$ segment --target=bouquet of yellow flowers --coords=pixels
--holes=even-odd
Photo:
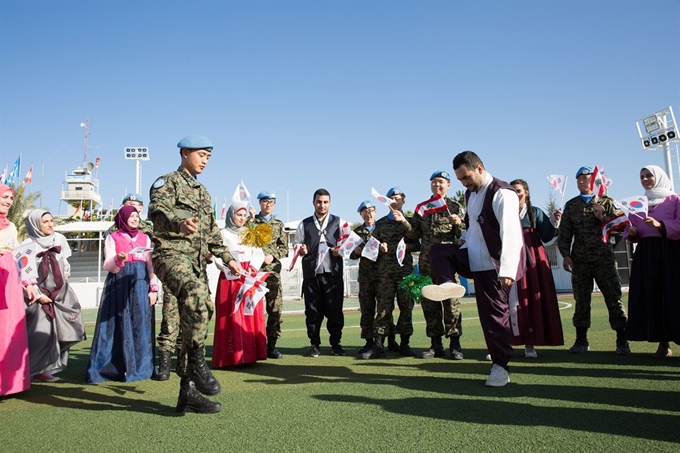
[[[247,226],[245,230],[242,234],[242,243],[247,246],[263,248],[271,242],[272,236],[272,227],[267,223],[260,223],[256,225],[251,223],[251,224]]]

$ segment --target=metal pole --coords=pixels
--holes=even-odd
[[[141,192],[141,179],[140,175],[141,171],[141,164],[140,160],[136,160],[136,178],[135,189],[136,187],[135,193],[140,194]]]
[[[671,191],[675,192],[674,185],[674,179],[671,155],[671,149],[670,145],[667,140],[664,144],[664,152],[666,171],[671,183]]]

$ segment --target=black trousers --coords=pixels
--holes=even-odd
[[[324,316],[327,320],[326,326],[330,336],[329,342],[332,346],[340,344],[344,322],[343,306],[344,298],[344,288],[342,276],[333,276],[329,273],[323,273],[310,278],[305,278],[303,282],[303,290],[307,331],[308,337],[312,345],[320,345],[320,331]]]

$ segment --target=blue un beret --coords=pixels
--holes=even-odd
[[[394,195],[401,195],[405,198],[405,194],[403,192],[399,187],[396,186],[389,189],[386,195],[388,198]]]
[[[257,195],[257,199],[259,200],[266,199],[276,199],[276,197],[275,193],[271,193],[267,191],[262,191]]]
[[[589,166],[584,166],[580,168],[579,169],[576,174],[575,178],[577,178],[582,175],[589,175],[593,173],[593,168]]]
[[[125,203],[127,201],[133,201],[138,202],[143,204],[143,200],[141,196],[141,195],[134,193],[128,193],[123,199],[121,203],[121,205]]]
[[[366,200],[362,202],[357,209],[357,212],[360,213],[363,209],[368,208],[374,207],[374,205],[368,200]]]
[[[203,149],[211,151],[213,150],[213,142],[208,138],[204,136],[200,135],[192,135],[185,137],[178,142],[177,147],[181,149],[183,148],[192,149]]]
[[[436,171],[431,175],[430,180],[431,182],[434,178],[439,177],[443,178],[450,182],[451,178],[450,179],[450,175],[447,171],[441,170],[440,171]]]

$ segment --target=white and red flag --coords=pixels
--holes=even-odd
[[[601,237],[604,243],[608,243],[612,232],[620,230],[630,223],[624,214],[620,214],[609,221],[602,226],[602,233]]]
[[[100,162],[100,158],[98,156],[95,160],[95,168],[94,166],[95,171],[98,171],[98,167]]]
[[[424,218],[431,213],[449,210],[445,199],[439,194],[425,201],[418,204],[415,209],[415,212]]]
[[[601,198],[612,183],[611,179],[605,174],[604,169],[600,168],[596,165],[593,172],[590,183],[590,188],[594,195]]]
[[[251,196],[244,183],[240,181],[234,193],[232,198],[232,202],[238,202],[246,204],[250,203]]]
[[[380,241],[372,237],[371,237],[363,248],[361,256],[371,260],[375,262],[377,260],[379,253]]]
[[[291,263],[287,270],[289,272],[292,270],[299,256],[302,245],[300,244],[295,244],[293,247],[293,256],[291,260]]]
[[[395,201],[385,196],[380,194],[375,188],[372,188],[371,191],[372,195],[380,202],[385,205],[388,209],[391,209],[391,205],[395,203]]]
[[[253,315],[255,308],[257,305],[268,291],[265,281],[270,274],[269,272],[258,272],[255,276],[247,275],[242,275],[241,279],[243,283],[236,296],[235,302],[234,313],[238,311],[241,303],[245,303],[244,310],[244,315]]]
[[[342,243],[338,251],[340,255],[347,259],[350,255],[354,249],[362,243],[363,243],[363,239],[353,231],[350,231],[349,235]]]
[[[396,254],[397,261],[401,267],[402,265],[403,267],[403,261],[405,256],[406,248],[405,241],[403,237],[399,242],[397,247]]]
[[[558,193],[563,197],[566,191],[566,187],[567,179],[566,175],[549,175],[547,178],[549,182],[551,189]]]
[[[643,195],[641,196],[637,196],[625,198],[620,200],[616,202],[617,207],[618,207],[630,218],[631,215],[635,215],[641,218],[647,217],[648,211],[648,198]]]
[[[27,183],[32,183],[32,170],[33,172],[32,164],[22,184],[23,185],[25,185]]]
[[[223,201],[223,203],[221,211],[221,219],[224,220],[226,215],[226,198],[224,198]]]

